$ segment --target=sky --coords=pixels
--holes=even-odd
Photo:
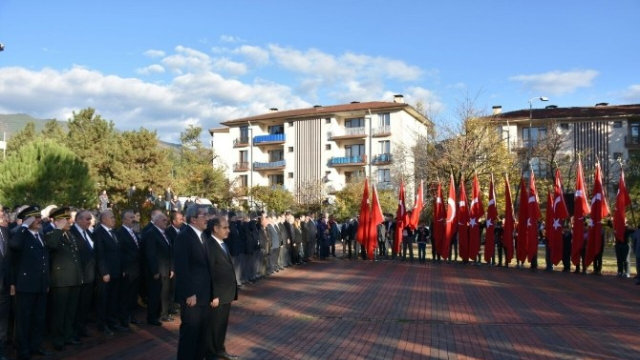
[[[5,49],[0,54],[0,114],[26,113],[36,118],[66,120],[82,108],[91,107],[121,130],[135,130],[141,127],[156,131],[161,140],[178,142],[180,131],[192,124],[208,130],[227,120],[265,113],[271,108],[285,110],[358,101],[392,101],[394,94],[402,94],[409,104],[426,103],[432,116],[441,122],[457,122],[460,105],[471,99],[477,111],[490,113],[492,106],[501,105],[504,112],[529,108],[530,99],[542,96],[550,98],[548,104],[533,100],[531,106],[592,106],[602,101],[612,104],[640,104],[640,0],[540,0],[533,2],[510,0],[391,1],[371,0],[334,0],[312,1],[290,0],[180,0],[95,1],[77,0],[0,0],[0,41]]]

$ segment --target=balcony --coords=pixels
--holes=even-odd
[[[383,153],[385,154],[381,154],[375,155],[372,159],[372,164],[377,165],[387,165],[391,163],[392,161],[392,155],[389,153]]]
[[[364,127],[357,127],[353,128],[345,128],[333,131],[327,133],[329,140],[333,140],[358,139],[366,137],[366,132]]]
[[[280,161],[270,162],[254,162],[253,165],[253,169],[257,171],[276,170],[281,170],[285,168],[286,167],[286,163],[285,159]]]
[[[625,146],[629,149],[640,149],[640,137],[636,136],[625,136]]]
[[[372,137],[381,137],[390,136],[391,134],[391,127],[387,125],[388,126],[383,126],[375,128],[372,129]]]
[[[249,169],[249,162],[238,162],[233,165],[233,171],[235,172],[239,172],[248,171]]]
[[[328,166],[335,167],[359,166],[362,166],[366,164],[367,159],[366,155],[359,155],[361,156],[341,157],[334,157],[330,158],[328,162]]]
[[[249,145],[249,138],[247,137],[241,137],[233,140],[233,146],[237,148],[238,147],[245,147]]]
[[[256,136],[253,138],[253,142],[255,146],[273,145],[284,144],[286,139],[284,134],[274,134],[270,135],[262,135]]]

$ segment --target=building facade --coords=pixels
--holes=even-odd
[[[420,136],[426,137],[428,120],[414,108],[404,102],[402,95],[396,95],[393,102],[353,102],[348,104],[282,111],[273,108],[269,113],[245,118],[229,120],[222,123],[224,127],[210,130],[213,149],[228,170],[228,178],[235,181],[236,190],[256,186],[282,186],[297,196],[299,201],[304,202],[305,193],[312,191],[329,200],[350,181],[355,178],[368,176],[379,188],[393,188],[394,154],[400,143],[404,149],[412,147]],[[404,173],[413,173],[412,164],[405,164]]]
[[[530,160],[537,177],[549,177],[552,165],[535,157],[535,148],[552,137],[556,140],[558,161],[575,161],[577,155],[581,156],[586,175],[591,174],[596,162],[600,163],[603,173],[603,178],[608,184],[608,190],[612,191],[617,183],[621,161],[625,163],[633,151],[640,151],[640,104],[624,105],[610,105],[606,103],[599,103],[591,107],[571,107],[563,108],[551,105],[541,109],[528,109],[502,113],[500,106],[494,106],[492,121],[495,121],[498,130],[511,151],[517,152],[522,159]]]

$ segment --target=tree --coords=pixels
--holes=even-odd
[[[7,142],[7,148],[6,153],[8,156],[12,154],[17,152],[21,147],[29,143],[34,140],[38,137],[36,131],[34,122],[28,122],[23,129],[19,131],[10,137]]]
[[[50,139],[26,144],[0,164],[0,201],[4,204],[18,205],[27,204],[54,204],[61,206],[93,207],[96,202],[96,196],[87,165],[77,156],[63,145],[56,143]]]
[[[250,190],[255,201],[262,204],[262,210],[266,210],[270,212],[281,213],[287,210],[290,210],[295,201],[293,194],[282,186],[255,186]]]
[[[364,179],[356,179],[346,184],[344,188],[336,193],[336,200],[333,213],[339,219],[344,219],[353,217],[359,214],[364,187]],[[398,202],[398,194],[393,190],[378,190],[378,197],[383,213],[395,213]],[[368,193],[372,194],[372,190]]]
[[[41,132],[41,136],[46,139],[53,140],[54,142],[63,143],[65,142],[67,134],[65,130],[59,123],[57,120],[53,119],[46,123],[44,128]]]
[[[324,200],[323,191],[325,184],[324,180],[319,179],[317,180],[311,180],[303,181],[297,184],[294,190],[295,197],[297,204],[298,211],[311,212],[316,212],[320,210],[323,200]]]

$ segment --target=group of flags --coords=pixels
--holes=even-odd
[[[451,242],[457,233],[460,254],[463,261],[476,259],[480,251],[481,239],[480,220],[485,214],[478,178],[475,174],[472,182],[471,203],[467,198],[463,179],[460,179],[459,197],[456,197],[454,178],[451,174],[446,205],[443,196],[442,183],[438,182],[434,201],[432,239],[437,252],[443,259],[448,259]],[[506,254],[506,262],[510,263],[514,255],[514,243],[516,251],[515,255],[518,262],[533,261],[538,252],[539,226],[541,215],[534,173],[531,168],[528,184],[523,176],[520,181],[518,217],[516,221],[508,175],[504,177],[505,195],[505,211],[502,236],[502,241]],[[578,159],[574,199],[571,260],[575,266],[579,264],[582,250],[586,240],[585,264],[587,268],[602,249],[602,223],[610,213],[602,182],[602,176],[599,162],[595,167],[594,186],[590,203],[587,199],[582,162]],[[562,259],[563,249],[562,233],[565,223],[570,216],[565,200],[560,170],[556,169],[553,190],[549,190],[544,225],[549,246],[552,263],[557,266]],[[372,205],[369,205],[369,187],[366,179],[365,181],[357,239],[366,249],[371,259],[377,240],[377,226],[384,220],[375,187],[373,187]],[[405,227],[415,230],[418,225],[420,214],[424,206],[422,181],[417,192],[413,212],[408,212],[405,205],[405,185],[401,182],[399,192],[392,252],[398,254]],[[494,254],[496,225],[499,221],[493,174],[490,178],[486,220],[484,261],[489,262]],[[613,224],[616,241],[623,242],[626,224],[626,208],[631,202],[624,178],[624,173],[621,168],[613,220]]]

